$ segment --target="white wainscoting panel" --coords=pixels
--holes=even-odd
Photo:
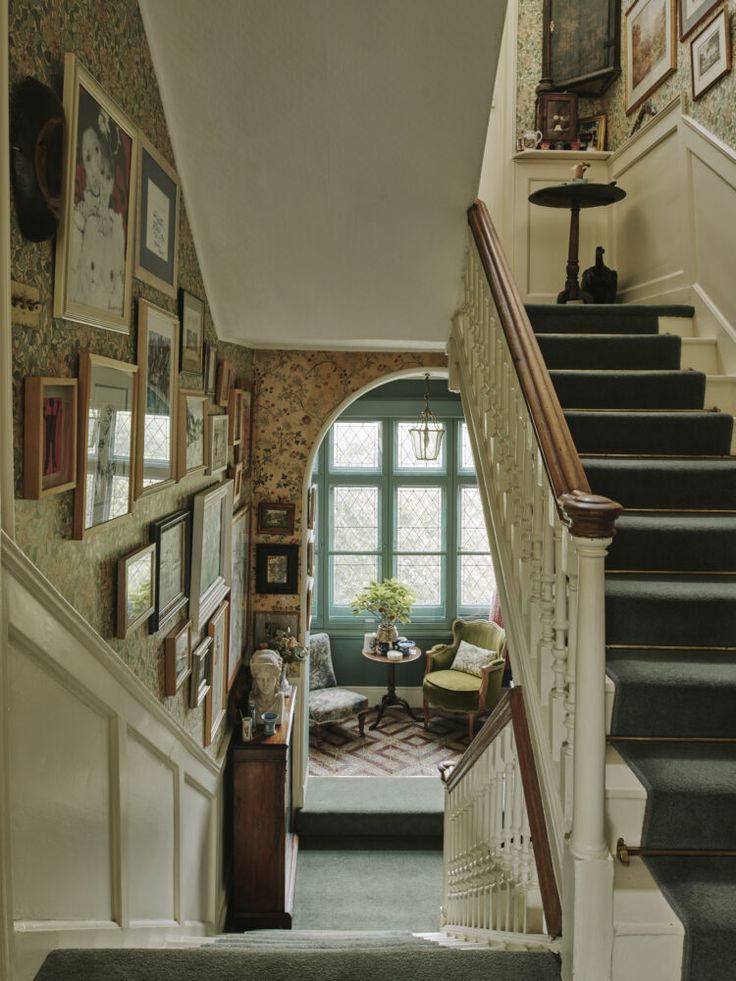
[[[182,850],[183,854],[181,891],[182,897],[181,918],[185,924],[205,923],[214,920],[211,904],[211,884],[214,878],[209,826],[212,800],[206,791],[188,778],[184,778],[182,795]]]

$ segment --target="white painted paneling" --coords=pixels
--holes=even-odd
[[[184,923],[205,922],[213,918],[210,911],[211,897],[210,884],[213,880],[212,857],[210,846],[208,824],[211,806],[211,801],[207,792],[192,782],[185,779],[182,792],[182,850],[184,857],[182,868],[182,901],[181,916]]]

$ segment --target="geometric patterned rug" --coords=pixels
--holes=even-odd
[[[466,716],[455,718],[435,715],[430,724],[430,730],[425,730],[422,722],[412,722],[402,708],[389,708],[384,715],[379,728],[371,731],[368,727],[375,717],[372,712],[367,719],[364,738],[359,736],[356,720],[342,725],[323,726],[319,743],[314,726],[310,730],[309,774],[317,776],[438,776],[438,764],[447,760],[457,762],[468,747]]]

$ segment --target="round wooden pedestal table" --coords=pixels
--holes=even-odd
[[[565,287],[557,296],[557,303],[562,304],[572,301],[594,302],[592,296],[581,289],[578,282],[579,262],[579,214],[581,209],[611,205],[627,196],[625,191],[611,184],[603,184],[583,181],[545,187],[530,194],[528,199],[531,203],[545,207],[560,208],[569,208],[571,213],[568,257],[567,261]]]
[[[372,661],[386,665],[388,669],[388,689],[377,709],[377,718],[368,729],[372,730],[377,728],[387,708],[394,705],[398,705],[404,708],[413,721],[418,721],[407,701],[396,694],[395,672],[396,666],[413,662],[422,656],[422,651],[415,645],[409,653],[404,655],[401,659],[391,660],[386,655],[363,651],[363,656]]]

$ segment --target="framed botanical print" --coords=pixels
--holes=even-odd
[[[636,0],[624,15],[625,46],[626,113],[631,113],[640,105],[676,70],[677,60],[676,35],[674,15],[674,0]]]
[[[680,31],[680,39],[684,40],[723,0],[678,0],[679,27]]]
[[[137,154],[137,131],[130,121],[100,87],[74,54],[66,53],[64,64],[64,106],[67,120],[62,193],[62,211],[57,237],[53,316],[128,333],[130,328]]]
[[[177,474],[178,480],[188,475],[203,472],[208,465],[209,460],[208,397],[197,391],[179,389],[179,413],[177,457]]]
[[[731,70],[731,41],[727,9],[724,6],[709,24],[691,40],[691,53],[692,85],[694,100],[699,98]]]
[[[80,355],[79,382],[77,476],[75,495],[73,537],[81,540],[90,529],[129,514],[133,503],[133,437],[137,424],[137,366],[82,351]]]
[[[192,671],[190,677],[190,688],[189,707],[193,709],[199,706],[204,700],[209,692],[212,676],[212,637],[208,636],[195,648],[192,654]]]
[[[226,469],[228,464],[228,427],[229,421],[228,416],[223,414],[209,416],[209,453],[207,475],[218,475]]]
[[[166,638],[165,643],[165,682],[164,693],[168,696],[173,696],[178,692],[184,682],[191,674],[192,667],[191,632],[191,620],[176,626]]]
[[[230,605],[230,631],[227,668],[227,690],[232,686],[241,663],[247,640],[247,606],[248,592],[250,508],[246,505],[234,515],[232,521],[232,567]]]
[[[181,323],[181,370],[202,374],[204,346],[204,302],[193,294],[183,289],[179,289],[179,315]]]
[[[223,601],[208,623],[207,630],[208,636],[212,638],[212,679],[210,689],[205,698],[204,725],[204,745],[210,745],[214,740],[226,716],[227,672],[227,664],[229,644],[229,602]]]
[[[194,631],[200,630],[229,590],[232,576],[232,532],[233,486],[229,480],[196,494],[194,501],[192,547],[192,567],[190,608]]]
[[[154,608],[155,578],[155,560],[156,544],[149,544],[119,559],[117,568],[118,578],[116,633],[117,639],[126,639],[148,619]]]
[[[164,488],[176,480],[178,365],[179,322],[177,317],[141,298],[138,303],[138,357],[139,379],[138,429],[136,443],[136,468],[135,497]]]
[[[179,180],[176,172],[143,135],[139,133],[138,188],[138,219],[136,227],[135,277],[175,299],[177,293]]]
[[[152,522],[150,528],[150,538],[157,545],[156,556],[156,580],[155,605],[149,621],[149,630],[151,634],[158,632],[177,614],[185,607],[189,599],[191,563],[191,511],[187,508]]]
[[[295,519],[295,505],[291,503],[271,502],[260,502],[258,508],[258,534],[289,535],[294,533]]]
[[[277,545],[257,544],[256,549],[256,592],[260,594],[296,594],[298,587],[298,565],[299,549],[298,545]]]
[[[77,472],[77,379],[30,376],[25,379],[24,392],[25,413],[24,418],[24,448],[23,491],[25,499],[38,499],[72,489],[76,486]]]

